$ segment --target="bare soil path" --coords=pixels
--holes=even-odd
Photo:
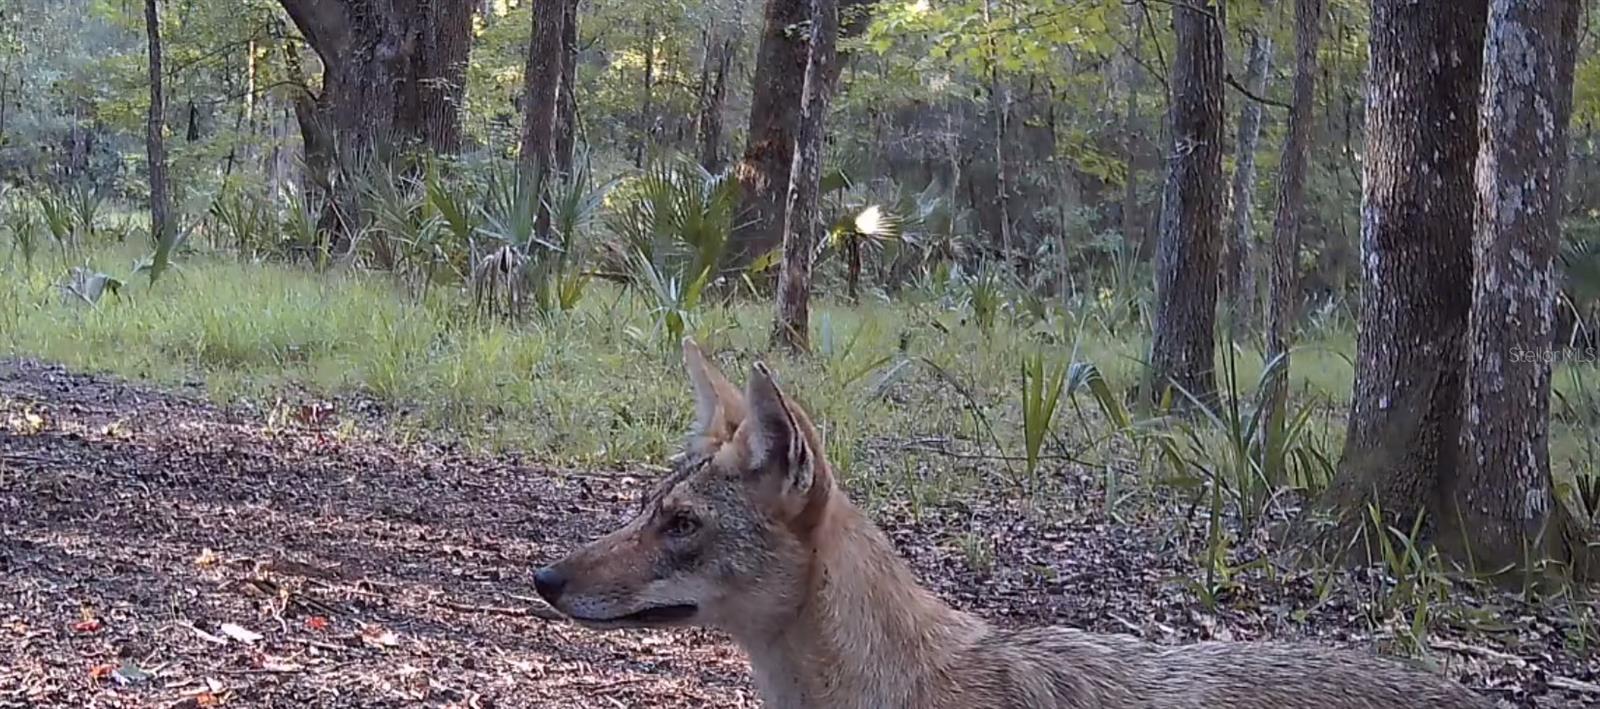
[[[0,361],[0,707],[755,707],[740,653],[710,632],[595,634],[554,620],[531,595],[531,573],[542,562],[615,524],[652,473],[645,471],[562,471],[428,443],[401,443],[309,406],[281,418],[220,409],[196,398],[24,361]],[[954,602],[1005,623],[1058,622],[1177,643],[1202,638],[1314,637],[1320,643],[1364,642],[1355,609],[1337,602],[1323,604],[1308,619],[1289,621],[1293,610],[1314,606],[1309,580],[1287,579],[1232,596],[1222,610],[1205,611],[1169,577],[1193,571],[1189,561],[1141,523],[1111,524],[1085,478],[1083,495],[1031,507],[1001,496],[926,507],[887,507],[878,515],[923,578]],[[1514,707],[1600,707],[1600,661],[1567,645],[1556,621],[1535,618],[1548,632],[1518,632],[1500,645],[1445,638],[1437,658],[1450,673]]]

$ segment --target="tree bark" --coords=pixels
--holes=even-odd
[[[1256,151],[1263,115],[1263,107],[1260,102],[1247,98],[1241,101],[1236,144],[1236,164],[1232,187],[1232,210],[1227,242],[1224,246],[1223,282],[1233,327],[1240,332],[1254,317],[1257,295],[1251,254],[1254,250],[1254,196],[1256,184]],[[1271,37],[1263,32],[1249,31],[1250,43],[1244,85],[1256,96],[1264,95],[1273,50]]]
[[[1300,242],[1300,214],[1303,209],[1306,171],[1314,121],[1315,89],[1323,0],[1296,0],[1295,38],[1296,58],[1287,134],[1282,150],[1272,242],[1269,297],[1267,305],[1266,359],[1269,363],[1278,360],[1278,375],[1267,380],[1263,398],[1269,412],[1269,424],[1261,429],[1263,437],[1272,435],[1284,413],[1290,358],[1289,349],[1293,325],[1298,317],[1298,258]]]
[[[1476,229],[1473,239],[1474,270],[1460,440],[1460,474],[1453,499],[1456,514],[1448,516],[1480,569],[1520,566],[1530,557],[1580,563],[1591,555],[1568,527],[1568,516],[1554,493],[1549,461],[1549,407],[1555,295],[1554,262],[1560,235],[1580,0],[1492,0],[1489,13],[1476,173]]]
[[[798,353],[809,352],[809,309],[812,257],[819,218],[818,208],[823,147],[832,83],[830,76],[835,59],[839,22],[837,0],[813,0],[810,19],[809,48],[803,83],[804,89],[799,112],[798,131],[788,186],[783,234],[783,256],[777,296],[777,310],[772,341]]]
[[[559,111],[558,95],[562,77],[563,38],[567,0],[534,0],[531,38],[524,79],[524,121],[521,138],[520,155],[523,166],[551,170],[555,169],[555,137]]]
[[[744,263],[782,244],[788,190],[797,133],[798,108],[801,104],[808,56],[806,42],[793,28],[804,26],[812,11],[810,0],[766,0],[763,34],[757,52],[746,144],[735,174],[741,185],[740,219],[730,241],[733,263]],[[835,0],[841,38],[850,38],[865,30],[870,9],[875,0]],[[825,76],[830,86],[837,78],[840,63],[835,60]]]
[[[998,65],[998,52],[995,38],[991,32],[988,44],[989,51],[990,107],[994,145],[994,153],[996,176],[995,193],[997,209],[994,237],[999,241],[1000,261],[1008,266],[1012,264],[1012,246],[1010,196],[1011,189],[1007,171],[1006,148],[1009,124],[1009,91],[1003,80]],[[992,0],[984,0],[983,18],[986,25],[992,26]]]
[[[1343,532],[1365,520],[1368,503],[1376,504],[1392,525],[1406,529],[1420,512],[1438,519],[1439,494],[1455,471],[1468,310],[1471,298],[1471,242],[1473,230],[1473,166],[1478,146],[1478,96],[1487,0],[1375,0],[1372,6],[1366,118],[1361,241],[1362,300],[1358,324],[1356,376],[1345,444],[1337,473],[1316,508],[1333,511]]]
[[[167,162],[164,141],[164,110],[165,106],[162,63],[162,50],[159,13],[156,0],[145,0],[145,17],[148,46],[148,65],[150,102],[147,120],[147,153],[149,164],[151,231],[152,240],[159,241],[175,226],[170,223],[168,209]]]
[[[344,242],[361,213],[356,177],[373,147],[379,144],[419,144],[439,152],[455,152],[461,145],[460,120],[471,41],[472,0],[278,0],[293,23],[322,61],[323,79],[320,93],[306,92],[296,100],[296,115],[307,144],[308,181],[328,186],[333,191],[319,224],[333,233]]]
[[[579,0],[567,0],[563,17],[561,81],[558,91],[558,102],[554,144],[554,158],[557,168],[562,175],[572,175],[577,133],[576,72],[578,57],[578,24]]]
[[[706,37],[705,55],[702,68],[699,113],[696,130],[699,163],[706,169],[713,172],[720,170],[724,163],[722,152],[724,118],[727,100],[727,77],[731,67],[735,46],[732,39],[721,35],[720,31],[709,31]]]
[[[1173,144],[1165,187],[1155,268],[1157,301],[1150,363],[1151,369],[1150,395],[1159,402],[1172,384],[1205,401],[1214,392],[1214,347],[1222,193],[1222,34],[1214,1],[1173,4],[1172,13],[1178,41],[1172,66],[1170,120]],[[1174,402],[1182,403],[1185,395],[1173,391]]]
[[[656,30],[652,23],[647,22],[642,81],[643,100],[640,105],[637,121],[633,161],[636,168],[643,167],[648,148],[653,144],[655,116],[654,101],[655,77],[655,68],[658,61]]]

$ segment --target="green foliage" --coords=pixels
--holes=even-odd
[[[1046,437],[1051,431],[1059,398],[1061,394],[1068,369],[1066,365],[1050,366],[1046,362],[1043,354],[1036,353],[1024,360],[1022,371],[1022,411],[1026,457],[1026,472],[1030,478],[1035,475],[1038,467],[1040,452]]]
[[[31,209],[22,200],[13,198],[10,191],[0,192],[0,223],[11,236],[12,247],[21,255],[25,266],[31,268],[34,258],[38,251],[38,234],[39,226]]]
[[[712,173],[695,163],[681,158],[657,161],[641,173],[619,181],[612,196],[614,208],[606,215],[606,224],[621,241],[607,246],[613,260],[634,260],[642,257],[657,272],[684,282],[696,280],[703,274],[713,274],[722,269],[738,203],[739,185],[728,172]]]
[[[258,250],[270,242],[271,229],[275,226],[270,218],[267,204],[260,198],[247,192],[243,187],[236,185],[225,185],[222,192],[213,201],[210,208],[210,215],[217,225],[231,236],[233,245],[240,258],[252,259]],[[152,242],[159,242],[162,235],[152,235]]]

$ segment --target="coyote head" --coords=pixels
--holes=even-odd
[[[553,607],[583,625],[599,629],[683,625],[714,627],[735,635],[780,623],[798,609],[808,587],[813,535],[826,510],[834,484],[815,429],[804,411],[781,392],[765,365],[756,364],[742,393],[709,362],[693,341],[683,342],[684,360],[695,397],[695,424],[675,469],[643,497],[633,518],[619,529],[590,542],[535,574],[536,591]]]

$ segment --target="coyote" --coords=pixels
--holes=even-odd
[[[770,709],[1393,709],[1493,707],[1491,702],[1446,679],[1365,653],[1272,643],[1205,643],[1164,648],[1129,636],[1099,635],[1066,628],[1001,629],[947,605],[920,586],[883,533],[849,502],[834,480],[818,435],[805,411],[780,390],[767,366],[755,364],[743,393],[734,387],[688,338],[682,348],[696,403],[694,429],[673,471],[644,496],[632,521],[535,573],[535,588],[556,610],[592,629],[698,626],[725,631],[747,653],[762,701]]]

